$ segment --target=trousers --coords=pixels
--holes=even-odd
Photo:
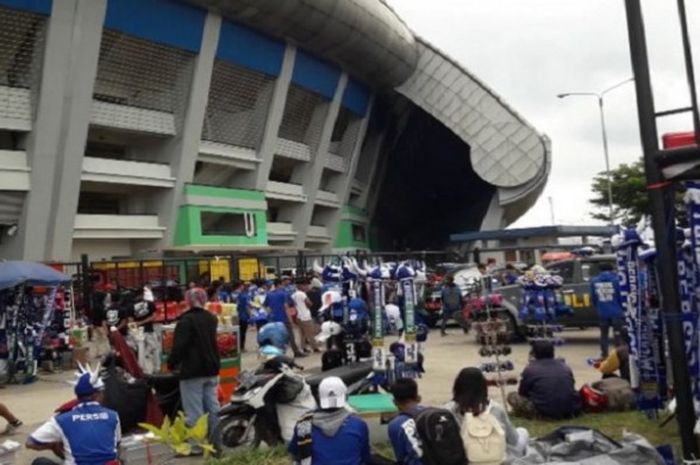
[[[204,377],[180,380],[179,384],[183,407],[185,414],[188,426],[193,426],[202,415],[208,414],[208,434],[211,436],[218,423],[218,412],[220,408],[217,396],[218,377]]]
[[[623,322],[621,318],[610,318],[606,319],[601,319],[600,322],[601,337],[600,342],[601,354],[602,358],[606,358],[609,353],[609,330],[612,326],[614,332],[619,332],[623,326]]]

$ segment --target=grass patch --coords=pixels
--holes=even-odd
[[[654,445],[671,444],[677,457],[681,449],[677,426],[677,422],[673,420],[663,427],[659,429],[659,421],[649,419],[640,412],[635,411],[631,412],[593,414],[584,415],[572,420],[557,421],[541,420],[529,420],[512,417],[513,424],[524,427],[530,432],[531,437],[540,437],[550,433],[561,426],[579,426],[592,428],[600,431],[614,439],[621,439],[625,430],[642,435]],[[292,462],[284,446],[270,449],[249,450],[220,459],[207,461],[207,465],[288,465]],[[389,458],[392,457],[391,447],[387,444],[373,446],[373,451]]]

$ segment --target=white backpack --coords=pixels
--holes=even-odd
[[[469,464],[486,465],[500,465],[506,458],[506,442],[505,433],[501,425],[495,417],[486,411],[477,416],[470,413],[466,413],[462,433],[462,438],[468,461]]]

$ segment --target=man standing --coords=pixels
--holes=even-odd
[[[99,375],[99,368],[93,372],[89,368],[78,377],[74,390],[79,403],[67,412],[56,415],[29,436],[25,445],[28,449],[39,450],[50,450],[61,459],[64,465],[87,464],[118,465],[117,454],[118,444],[121,438],[121,430],[118,413],[100,405],[103,395],[104,384]],[[33,461],[31,465],[57,465],[61,463],[41,456]]]
[[[396,381],[391,390],[394,399],[394,403],[400,412],[388,425],[388,433],[398,465],[423,465],[421,458],[423,454],[422,445],[416,429],[415,417],[423,408],[420,404],[421,399],[418,393],[417,383],[413,379],[401,378]]]
[[[445,277],[445,284],[444,284],[441,292],[442,312],[441,335],[446,337],[446,326],[448,318],[453,318],[462,327],[464,332],[467,333],[468,331],[465,324],[462,312],[463,306],[463,298],[461,290],[454,282],[454,278],[451,274]]]
[[[299,349],[296,343],[293,326],[288,315],[290,297],[282,286],[280,280],[276,279],[274,283],[274,290],[268,292],[265,299],[263,306],[267,308],[273,322],[280,322],[286,325],[289,334],[290,346],[295,357],[303,357],[304,355]]]
[[[240,332],[240,344],[241,352],[245,352],[246,335],[250,318],[250,296],[248,286],[246,283],[241,282],[237,282],[234,287],[234,294],[236,298],[237,311],[238,315]]]
[[[155,311],[156,309],[153,300],[147,300],[148,294],[145,286],[143,291],[132,308],[131,319],[139,329],[136,333],[131,335],[137,340],[139,364],[146,374],[153,374],[160,370],[160,342],[154,330]],[[151,292],[150,299],[154,298]]]
[[[553,419],[562,419],[574,417],[579,414],[581,408],[579,395],[575,388],[575,380],[572,370],[561,360],[554,359],[554,347],[550,341],[538,341],[533,343],[532,354],[534,358],[523,371],[518,391],[510,393],[507,398],[508,403],[513,407],[514,414],[530,418],[537,416]]]
[[[317,327],[314,321],[310,310],[311,302],[306,293],[309,285],[306,280],[300,280],[297,284],[297,290],[290,296],[294,303],[296,310],[297,322],[300,330],[301,346],[302,350],[306,352],[307,344],[315,352],[320,352],[315,337],[318,333]]]
[[[175,329],[173,347],[168,360],[168,367],[174,371],[179,371],[181,397],[188,425],[192,427],[203,414],[208,414],[209,435],[211,435],[218,422],[219,403],[217,397],[218,375],[220,368],[220,359],[217,346],[217,318],[203,308],[207,301],[207,292],[201,288],[192,288],[184,296],[189,309],[180,318]]]
[[[319,384],[319,409],[304,416],[295,426],[293,438],[289,444],[288,449],[295,465],[303,464],[320,465],[366,465],[370,463],[369,426],[360,418],[352,414],[346,409],[347,397],[347,387],[339,377],[327,377]]]
[[[601,336],[600,344],[601,350],[601,358],[604,359],[608,356],[609,346],[609,330],[612,326],[614,332],[619,333],[623,325],[623,319],[624,315],[621,303],[620,288],[619,280],[617,275],[613,270],[613,265],[609,263],[602,263],[600,266],[600,273],[591,280],[590,290],[593,304],[596,306],[599,315]]]

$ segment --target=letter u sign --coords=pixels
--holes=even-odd
[[[253,213],[244,213],[245,231],[246,237],[252,237],[256,235],[256,230],[255,217]]]

